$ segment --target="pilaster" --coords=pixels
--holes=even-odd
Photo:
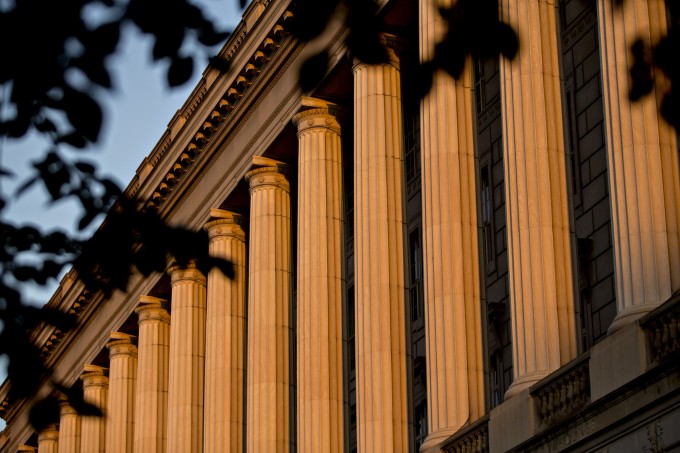
[[[106,440],[106,422],[108,414],[107,408],[108,394],[108,387],[109,383],[106,368],[88,364],[84,366],[84,371],[81,377],[83,384],[83,395],[84,401],[93,405],[101,410],[104,416],[100,417],[94,416],[83,416],[82,419],[80,453],[104,453]]]
[[[69,405],[67,401],[62,401],[60,404],[60,419],[59,428],[58,451],[60,453],[80,453],[81,433],[81,418],[74,408]]]
[[[164,453],[166,449],[167,405],[169,362],[170,328],[170,317],[164,305],[167,301],[154,297],[145,295],[140,297],[140,301],[136,311],[139,325],[138,336],[138,367],[136,389],[135,420],[134,431],[134,453]]]
[[[59,433],[56,425],[50,425],[38,434],[38,453],[58,453]]]
[[[606,0],[598,0],[598,14],[602,68],[602,88],[605,116],[610,184],[615,273],[616,277],[617,315],[609,330],[613,332],[634,321],[668,299],[680,288],[680,250],[678,232],[680,220],[680,181],[678,164],[677,139],[674,130],[660,117],[659,108],[664,87],[667,83],[658,69],[653,75],[656,85],[651,94],[636,102],[629,102],[628,95],[630,89],[629,74],[632,58],[629,49],[638,37],[654,44],[666,32],[667,24],[665,5],[661,0],[631,0],[617,6]]]
[[[290,281],[291,277],[290,232],[291,224],[289,183],[284,174],[284,165],[271,159],[256,157],[253,163],[259,167],[245,174],[250,186],[251,203],[250,208],[248,318],[247,407],[247,452],[290,452],[290,333]]]
[[[546,376],[576,356],[576,337],[574,321],[574,301],[563,129],[561,103],[556,2],[546,0],[501,0],[501,17],[518,32],[521,46],[514,60],[501,59],[501,81],[509,274],[514,378],[506,396],[512,396]]]
[[[358,451],[408,451],[408,413],[406,371],[406,331],[404,290],[403,148],[401,98],[401,87],[398,58],[393,37],[386,37],[390,59],[389,63],[373,65],[358,63],[354,64],[355,196],[355,257],[357,388]]]
[[[136,383],[137,375],[137,348],[134,343],[134,337],[120,332],[112,332],[110,341],[107,346],[110,354],[109,375],[109,395],[107,424],[106,453],[128,453],[133,451],[135,416]]]
[[[307,109],[294,116],[293,121],[298,129],[299,149],[298,178],[297,331],[297,447],[299,452],[343,452],[343,408],[342,313],[342,257],[343,219],[342,196],[342,154],[340,125],[336,117],[335,106],[318,99],[302,98],[302,106]]]
[[[204,453],[230,451],[239,452],[243,451],[245,364],[245,308],[246,286],[246,253],[245,234],[242,228],[243,220],[240,215],[225,210],[211,209],[212,220],[205,226],[210,238],[210,255],[227,259],[233,263],[235,274],[234,279],[229,279],[216,269],[209,272],[207,280],[206,352],[205,378],[204,443]]]
[[[171,453],[185,453],[201,451],[203,446],[203,420],[204,388],[206,297],[206,277],[191,264],[184,268],[174,265],[168,271],[171,277],[172,297],[171,301],[172,319],[170,327],[169,371],[167,439],[167,451]]]

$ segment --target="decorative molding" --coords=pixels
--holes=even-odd
[[[243,228],[244,220],[241,215],[227,211],[218,210],[211,210],[212,217],[216,220],[209,221],[204,228],[207,232],[211,241],[215,238],[226,237],[230,237],[238,240],[245,241],[245,233]],[[225,215],[215,218],[215,212],[219,211]]]
[[[648,365],[652,365],[663,361],[674,356],[680,349],[680,296],[677,295],[641,319],[640,324],[646,334],[649,353],[648,355]]]
[[[238,35],[235,39],[235,41],[229,49],[225,52],[224,57],[227,61],[231,61],[242,44],[244,42],[247,35],[247,30],[244,28]]]
[[[289,193],[290,191],[290,185],[284,173],[284,168],[280,165],[278,166],[270,166],[257,168],[246,173],[246,179],[249,183],[251,192],[267,186],[279,188]]]
[[[188,120],[193,114],[198,107],[202,102],[208,90],[204,80],[203,79],[202,85],[197,94],[192,98],[192,102],[184,109],[183,116]]]
[[[138,352],[136,344],[136,337],[118,332],[112,332],[111,337],[112,340],[105,346],[109,349],[110,357],[118,355],[128,355],[136,358]]]
[[[539,419],[540,427],[546,427],[561,421],[579,411],[590,402],[590,375],[589,370],[590,354],[586,353],[582,355],[570,364],[562,367],[557,371],[536,384],[530,391],[536,404]]]
[[[144,205],[148,209],[158,210],[164,203],[177,184],[193,165],[201,153],[234,109],[239,105],[240,101],[260,75],[280,46],[286,34],[284,25],[293,16],[286,10],[268,33],[232,82],[194,135],[194,137],[172,166],[169,171]]]
[[[54,442],[58,441],[59,435],[56,425],[50,425],[38,434],[38,443],[49,442]]]
[[[108,369],[101,367],[93,365],[88,364],[84,366],[84,370],[80,378],[83,382],[83,387],[108,387]]]
[[[457,432],[441,444],[441,451],[445,453],[485,453],[489,452],[489,433],[488,429],[489,419],[489,414],[486,414],[485,416]]]
[[[330,130],[335,132],[340,135],[341,133],[341,128],[336,113],[337,111],[332,105],[327,108],[314,108],[297,113],[293,118],[293,122],[298,129],[298,135],[314,129]]]
[[[192,264],[190,264],[186,267],[181,267],[176,264],[174,264],[169,267],[168,272],[171,277],[171,282],[173,285],[178,282],[183,281],[191,281],[196,282],[205,286],[206,284],[206,277]]]

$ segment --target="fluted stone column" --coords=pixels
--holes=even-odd
[[[514,378],[506,396],[512,396],[536,382],[575,357],[577,351],[574,318],[574,305],[563,129],[560,87],[559,57],[556,3],[550,0],[501,0],[501,16],[518,32],[521,45],[515,60],[501,59],[501,81],[509,274]]]
[[[57,429],[56,425],[50,425],[45,429],[41,431],[38,435],[38,453],[58,453],[59,433]]]
[[[230,260],[234,266],[235,279],[228,279],[216,268],[209,273],[207,280],[206,357],[205,372],[204,453],[220,453],[224,451],[243,452],[245,353],[245,307],[246,285],[246,255],[245,234],[242,228],[243,220],[239,214],[212,208],[211,213],[212,220],[205,226],[210,238],[210,255]]]
[[[484,412],[484,399],[480,288],[476,201],[472,82],[472,64],[468,61],[460,80],[454,80],[442,71],[436,73],[431,90],[421,103],[421,135],[423,247],[428,418],[428,437],[421,449],[425,451],[437,445],[467,423],[478,419]],[[441,40],[447,27],[435,6],[450,7],[453,1],[420,0],[420,55],[422,62],[433,59],[435,44]]]
[[[355,225],[356,355],[358,451],[408,451],[408,414],[406,368],[406,327],[404,299],[405,284],[404,279],[403,156],[401,96],[399,62],[392,39],[387,37],[390,63],[374,65],[355,63],[354,69],[355,187]]]
[[[298,182],[297,327],[297,447],[299,452],[342,452],[344,439],[342,337],[342,275],[343,253],[342,156],[340,129],[334,106],[317,99],[303,98],[303,107],[309,109],[297,114],[293,120],[298,129],[299,149]]]
[[[106,453],[129,453],[133,451],[135,415],[136,382],[137,376],[137,347],[133,343],[135,338],[130,335],[114,331],[111,335],[111,341],[107,345],[110,354],[109,377],[109,395],[107,424]]]
[[[203,422],[205,347],[206,291],[206,277],[192,265],[183,268],[175,265],[168,269],[171,277],[172,294],[171,305],[172,317],[170,329],[169,372],[167,438],[167,451],[171,453],[185,453],[201,451],[203,444]]]
[[[62,401],[60,404],[60,419],[59,428],[58,451],[60,453],[80,453],[81,431],[81,418],[72,406],[70,406],[67,401]]]
[[[291,265],[290,246],[290,232],[291,224],[289,183],[284,174],[284,164],[266,158],[256,157],[253,164],[261,167],[248,172],[246,177],[250,185],[251,202],[250,216],[249,253],[247,400],[247,452],[285,452],[290,451],[290,294]]]
[[[135,311],[138,316],[139,327],[138,336],[138,361],[136,393],[134,437],[134,453],[164,453],[166,449],[167,408],[170,332],[170,317],[164,305],[167,301],[154,297],[145,295],[140,297],[139,307]]]
[[[108,387],[109,383],[106,369],[98,366],[87,364],[81,377],[83,384],[83,395],[84,401],[94,405],[102,411],[104,415],[103,417],[91,416],[82,416],[81,437],[80,453],[104,453],[106,440],[106,421],[108,414],[107,406],[108,398]]]
[[[629,48],[638,37],[655,44],[666,31],[667,22],[664,2],[659,0],[629,0],[618,6],[607,0],[598,0],[598,13],[602,70],[602,87],[608,154],[609,185],[612,207],[612,222],[617,303],[618,314],[608,331],[613,332],[637,319],[670,298],[672,294],[680,289],[680,249],[678,231],[680,220],[680,191],[678,169],[677,139],[674,131],[659,114],[659,107],[662,94],[668,83],[658,69],[654,76],[657,85],[650,95],[637,102],[630,103],[628,96],[630,89],[629,68],[633,62]]]

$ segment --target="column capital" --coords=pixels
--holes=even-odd
[[[64,395],[63,397],[61,397],[59,405],[60,405],[60,416],[72,415],[76,416],[79,415],[77,411],[72,407]]]
[[[218,209],[211,209],[211,220],[203,227],[208,233],[210,240],[211,240],[217,237],[231,237],[245,242],[245,233],[242,227],[244,223],[243,217],[239,214],[230,211]]]
[[[260,187],[267,186],[271,186],[282,189],[288,193],[290,192],[290,185],[286,175],[287,167],[285,163],[261,156],[254,156],[252,163],[254,169],[246,173],[246,179],[249,183],[251,192]]]
[[[395,35],[382,32],[380,42],[385,48],[387,52],[388,61],[382,64],[388,64],[395,67],[398,71],[400,68],[400,56],[403,52],[404,46],[404,41]],[[352,58],[353,62],[352,68],[355,73],[358,68],[364,66],[372,66],[373,64],[360,61],[356,58]]]
[[[206,277],[199,271],[194,263],[190,263],[186,266],[181,266],[173,262],[169,267],[167,272],[170,274],[172,285],[182,281],[191,281],[206,286]]]
[[[111,332],[110,336],[111,340],[107,345],[111,358],[118,355],[125,355],[137,357],[136,336],[130,335],[120,332]]]
[[[167,309],[168,304],[166,300],[164,299],[146,295],[140,296],[138,305],[134,312],[138,315],[138,323],[142,324],[143,322],[156,320],[164,322],[168,324],[170,323],[170,316]]]
[[[335,104],[321,99],[303,96],[301,99],[300,112],[295,115],[292,120],[295,125],[298,129],[298,136],[305,131],[312,129],[329,129],[339,134],[341,133],[340,118],[342,112],[339,107]]]
[[[50,441],[54,442],[58,441],[59,433],[55,424],[49,425],[43,430],[38,434],[38,442],[40,443]]]
[[[80,378],[83,382],[83,387],[108,387],[108,369],[98,366],[90,364],[85,364],[84,368]]]

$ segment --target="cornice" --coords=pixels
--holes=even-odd
[[[147,200],[143,202],[143,206],[148,209],[157,210],[163,206],[170,195],[184,176],[193,166],[197,159],[226,120],[232,115],[232,111],[239,107],[241,100],[249,91],[280,47],[283,40],[287,34],[284,28],[292,17],[291,11],[284,11],[275,24],[265,36],[247,61],[239,70],[236,77],[229,86],[224,89],[222,97],[202,121],[189,143],[179,155],[166,174]],[[232,47],[239,43],[237,39]]]

